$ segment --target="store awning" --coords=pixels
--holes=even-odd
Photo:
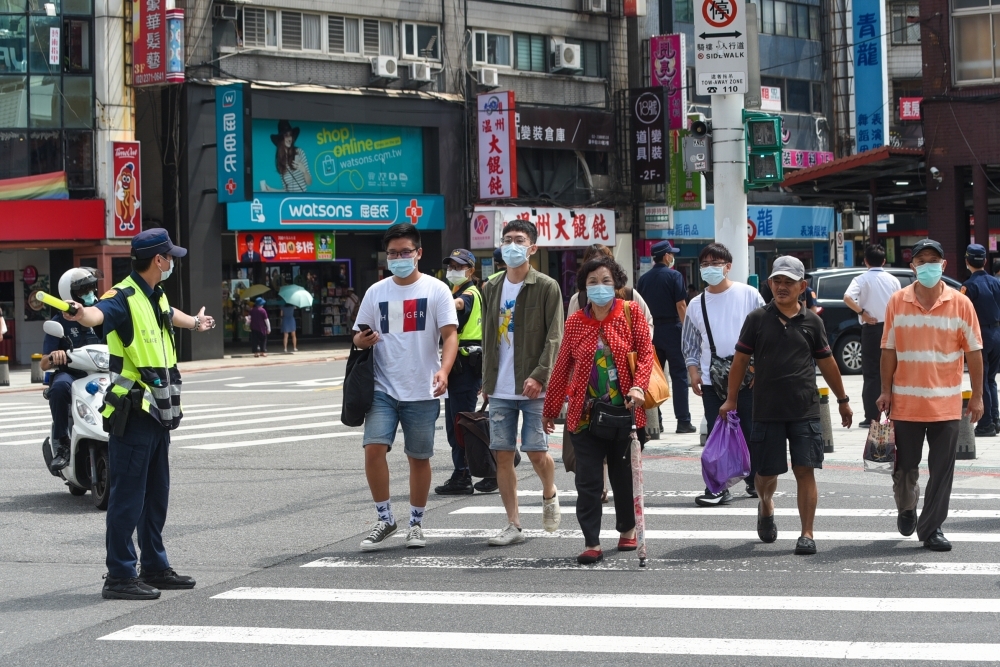
[[[922,149],[884,147],[793,172],[781,184],[782,189],[801,198],[804,203],[827,205],[853,203],[857,211],[868,211],[874,201],[879,214],[902,213],[918,213],[926,211],[926,182],[924,172],[924,153]]]

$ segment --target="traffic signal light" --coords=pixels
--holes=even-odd
[[[766,188],[770,185],[783,182],[782,149],[782,122],[780,116],[764,113],[744,110],[743,116],[747,154],[746,169],[745,190]]]

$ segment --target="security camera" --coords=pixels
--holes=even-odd
[[[943,177],[939,169],[935,167],[930,167],[929,171],[932,178],[939,184],[943,182]]]

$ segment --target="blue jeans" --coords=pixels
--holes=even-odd
[[[397,427],[402,426],[404,438],[404,454],[415,459],[429,459],[433,456],[436,421],[440,413],[440,403],[438,399],[419,401],[399,401],[383,392],[375,391],[372,407],[365,416],[363,446],[371,444],[387,445],[390,452],[395,439]]]
[[[490,397],[490,434],[491,438],[490,449],[501,451],[517,451],[517,429],[518,413],[522,413],[521,444],[521,452],[537,451],[542,452],[548,451],[547,436],[544,431],[542,420],[542,414],[544,402],[543,398],[531,400],[512,400]]]
[[[72,398],[71,390],[74,379],[68,372],[56,372],[51,378],[48,393],[49,406],[53,421],[52,435],[57,439],[69,436],[70,424],[70,414]]]

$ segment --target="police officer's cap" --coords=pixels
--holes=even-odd
[[[979,244],[971,244],[967,246],[966,254],[966,258],[972,260],[978,260],[983,261],[987,259],[987,252],[986,248]]]
[[[476,258],[472,252],[468,250],[459,248],[454,250],[443,260],[443,264],[446,265],[452,261],[467,266],[475,266],[476,262]]]
[[[169,255],[180,258],[187,254],[187,249],[173,244],[167,231],[161,228],[155,228],[141,232],[134,237],[131,246],[131,258],[136,259],[145,259],[152,258],[158,255]]]
[[[653,245],[651,249],[651,253],[654,258],[661,257],[667,253],[674,254],[679,253],[679,248],[672,245],[671,241],[667,240],[663,240]]]

